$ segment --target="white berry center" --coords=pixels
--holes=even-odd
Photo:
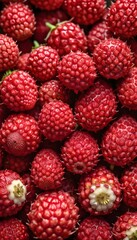
[[[110,185],[102,184],[98,185],[100,186],[92,185],[91,189],[91,193],[89,194],[89,198],[91,207],[97,211],[106,211],[111,208],[112,208],[114,202],[116,198],[116,196],[112,189]]]
[[[132,226],[131,228],[126,231],[126,237],[122,240],[137,240],[137,226]]]
[[[12,199],[14,203],[18,205],[22,205],[20,204],[26,200],[26,186],[24,185],[23,184],[20,180],[13,180],[11,184],[7,186],[7,188],[9,192],[9,198],[11,201]]]

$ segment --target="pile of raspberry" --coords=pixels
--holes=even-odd
[[[52,240],[137,240],[137,0],[131,0],[43,0],[1,0],[0,7],[0,240],[31,240],[35,239]]]

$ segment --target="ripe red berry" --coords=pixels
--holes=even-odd
[[[80,24],[85,25],[89,25],[94,23],[100,19],[104,14],[105,12],[106,4],[105,0],[98,0],[100,1],[94,0],[82,0],[84,1],[76,0],[65,0],[65,8],[70,16],[74,18],[74,21]]]
[[[63,57],[58,66],[58,77],[60,81],[61,81],[63,85],[77,93],[80,91],[82,91],[90,87],[93,83],[96,77],[96,72],[95,65],[92,58],[87,54],[79,51],[77,52],[71,52]]]
[[[96,132],[104,128],[113,118],[116,113],[116,108],[117,106],[116,101],[116,97],[113,92],[112,87],[106,82],[101,79],[98,79],[88,90],[80,95],[76,101],[75,106],[75,116],[77,120],[77,123],[85,129],[91,131]]]
[[[24,71],[18,70],[16,71],[14,71],[7,76],[3,78],[3,80],[1,84],[1,90],[0,88],[1,96],[1,97],[5,105],[10,109],[17,112],[22,111],[24,111],[32,109],[35,105],[37,101],[38,95],[38,91],[37,87],[36,82],[31,76],[30,74]]]
[[[44,82],[45,82],[53,78],[56,76],[57,68],[59,61],[59,56],[56,50],[52,48],[49,46],[44,46],[42,45],[35,49],[30,53],[28,58],[27,63],[28,68],[27,69],[30,73],[33,76],[38,80]]]
[[[125,240],[132,239],[136,239],[137,233],[137,213],[136,211],[134,212],[127,211],[126,213],[121,215],[114,224],[112,231],[113,231],[113,234],[116,240],[121,240],[121,239]]]
[[[61,160],[57,153],[51,149],[41,149],[36,155],[32,163],[31,170],[31,177],[35,185],[39,188],[43,190],[47,190],[56,189],[60,187],[61,185],[64,173],[64,171]]]
[[[36,237],[40,239],[55,240],[59,239],[62,240],[68,238],[72,233],[75,229],[78,218],[78,207],[75,205],[74,198],[69,195],[70,194],[62,191],[57,191],[59,192],[53,192],[45,193],[38,195],[37,199],[32,203],[30,211],[28,215],[29,221],[29,226],[32,231]]]
[[[104,77],[108,79],[114,79],[116,80],[127,75],[129,71],[132,66],[132,54],[130,49],[127,44],[123,41],[119,39],[111,38],[110,38],[100,42],[96,47],[93,53],[93,59],[96,65],[96,67],[99,73]]]
[[[35,151],[38,147],[41,140],[41,136],[38,125],[34,118],[29,115],[25,114],[11,114],[5,121],[2,126],[1,131],[1,143],[4,148],[7,152],[16,156],[24,156]]]
[[[96,240],[100,239],[101,240],[106,240],[106,239],[110,240],[114,239],[112,237],[111,227],[109,223],[103,219],[101,218],[90,217],[92,216],[86,218],[81,222],[77,232],[77,240]]]
[[[99,156],[99,149],[98,145],[96,141],[88,132],[80,131],[76,131],[69,137],[71,138],[67,139],[61,149],[61,156],[65,166],[67,170],[74,173],[75,174],[81,174],[89,172],[96,166],[99,160],[98,158]]]
[[[133,118],[127,115],[124,115],[115,121],[107,130],[103,136],[101,146],[103,155],[105,160],[111,164],[113,164],[119,166],[124,166],[133,161],[137,156],[137,121]]]
[[[66,55],[72,51],[75,52],[79,50],[83,52],[86,52],[87,48],[87,40],[86,36],[84,32],[80,27],[79,25],[75,24],[72,22],[63,22],[65,23],[60,23],[56,25],[58,26],[52,26],[53,30],[52,30],[48,39],[47,40],[47,44],[53,48],[56,49],[60,56]]]
[[[46,103],[45,103],[40,113],[39,118],[39,122],[38,120],[40,130],[45,137],[51,141],[59,141],[63,140],[71,134],[75,129],[76,125],[75,121],[74,116],[71,109],[69,105],[61,101],[57,100]]]
[[[63,0],[43,0],[45,1],[41,0],[30,0],[30,4],[31,2],[35,7],[43,10],[47,10],[49,11],[54,10],[60,8],[63,3]]]
[[[128,38],[130,38],[137,35],[137,17],[136,19],[137,11],[137,2],[133,0],[117,0],[116,2],[111,5],[108,14],[108,23],[113,33],[117,36]]]
[[[118,82],[117,87],[117,95],[122,105],[130,109],[137,110],[137,67],[132,67],[128,75],[125,78]]]
[[[14,217],[11,218],[7,219],[5,219],[1,220],[0,223],[0,239],[5,240],[9,239],[12,240],[18,239],[23,240],[29,240],[29,235],[27,227],[18,219]]]
[[[19,56],[19,51],[18,47],[16,43],[12,38],[7,36],[3,34],[0,34],[0,72],[4,72],[3,71],[11,69],[16,66]]]
[[[23,182],[23,180],[18,173],[14,172],[10,170],[0,170],[0,184],[1,182],[0,191],[0,217],[4,217],[13,215],[20,211],[25,203],[27,191],[26,192],[26,187]]]
[[[92,215],[104,215],[108,214],[114,210],[117,209],[120,203],[121,199],[121,189],[119,181],[117,177],[109,170],[106,167],[102,166],[101,167],[97,167],[97,168],[87,175],[82,177],[78,187],[79,199],[80,202],[83,208]]]
[[[30,53],[23,53],[25,54],[21,54],[18,59],[18,61],[16,65],[16,68],[19,70],[26,71],[27,69],[27,62],[29,54]]]
[[[11,3],[5,6],[2,11],[1,13],[0,20],[0,26],[1,26],[3,31],[9,36],[13,38],[15,40],[21,41],[26,39],[32,36],[35,28],[35,17],[31,9],[26,4],[22,3],[18,3],[14,2],[16,3]]]

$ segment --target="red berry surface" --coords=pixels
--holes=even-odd
[[[78,229],[77,236],[77,240],[96,240],[100,239],[102,240],[106,240],[106,239],[110,240],[114,239],[112,237],[111,227],[109,223],[103,219],[102,218],[92,217],[86,217],[80,224],[80,225]]]
[[[32,163],[31,170],[31,177],[33,181],[36,186],[43,190],[56,189],[61,186],[62,180],[63,180],[64,170],[61,160],[57,153],[51,149],[43,149],[39,152],[37,153]]]
[[[11,216],[15,214],[22,209],[22,208],[25,203],[27,191],[26,192],[26,187],[23,182],[23,180],[18,173],[15,172],[10,170],[0,170],[0,184],[1,182],[0,189],[0,217],[4,217]]]
[[[133,118],[127,115],[124,115],[115,121],[106,131],[102,139],[102,153],[104,157],[105,160],[111,164],[113,164],[119,166],[124,166],[133,161],[137,156],[137,121]]]
[[[21,70],[13,71],[13,72],[7,76],[3,78],[1,85],[1,97],[3,101],[3,102],[9,109],[17,112],[22,111],[24,111],[32,109],[35,105],[37,101],[38,95],[38,91],[37,87],[36,82],[31,76],[30,74],[26,72]]]
[[[63,3],[63,0],[43,0],[45,1],[41,0],[30,0],[30,4],[31,3],[37,8],[44,10],[49,10],[47,11],[54,10],[60,8]]]
[[[43,82],[47,81],[51,79],[56,75],[58,63],[59,63],[59,57],[57,51],[49,46],[41,46],[33,50],[32,51],[29,55],[27,63],[28,67],[29,68],[27,68],[31,75],[35,77],[37,81],[38,80],[39,80]]]
[[[41,132],[45,137],[51,141],[59,141],[63,140],[71,134],[75,129],[76,125],[73,113],[69,105],[61,101],[57,100],[56,101],[52,101],[48,103],[45,103],[40,113],[38,123],[39,123],[39,127]]]
[[[98,79],[88,90],[80,95],[77,99],[75,105],[75,116],[77,120],[77,123],[85,129],[91,131],[96,132],[104,128],[113,118],[116,113],[117,104],[116,101],[116,96],[115,96],[111,86],[106,82],[101,79]]]
[[[88,132],[80,131],[77,130],[71,135],[69,139],[67,139],[62,147],[61,152],[61,156],[65,166],[67,170],[75,174],[82,174],[88,172],[90,172],[97,164],[99,160],[99,149],[98,145],[96,141]]]
[[[16,67],[18,70],[26,71],[27,69],[27,62],[29,54],[30,53],[23,53],[25,54],[21,54],[18,59],[18,61]]]
[[[13,217],[10,217],[12,218],[2,220],[1,222],[0,220],[0,238],[3,240],[11,239],[12,240],[18,239],[23,240],[27,240],[29,239],[29,235],[27,227],[19,220],[17,218]]]
[[[35,119],[29,115],[25,114],[13,114],[8,117],[3,124],[1,130],[1,141],[2,145],[7,152],[16,156],[24,156],[30,153],[31,153],[37,149],[41,140],[41,136],[38,125],[37,121],[35,121]]]
[[[96,67],[98,71],[101,75],[107,79],[114,79],[116,80],[127,75],[129,71],[132,66],[132,54],[130,49],[126,43],[127,42],[121,41],[123,40],[113,38],[109,38],[100,42],[96,47],[93,53],[93,59],[96,65]]]
[[[0,72],[4,72],[3,71],[11,69],[16,66],[19,56],[19,51],[18,47],[16,43],[12,38],[7,36],[3,34],[0,34]]]
[[[96,72],[95,65],[92,58],[87,54],[79,51],[77,52],[71,52],[63,57],[59,64],[58,69],[58,77],[60,81],[61,81],[63,85],[77,93],[86,89],[92,85],[96,77]]]
[[[2,11],[1,13],[0,20],[0,25],[2,28],[2,29],[7,35],[11,37],[15,40],[21,41],[26,39],[32,36],[35,28],[35,17],[33,12],[26,4],[22,3],[18,3],[14,2],[16,3],[11,3],[5,6]]]
[[[39,195],[32,205],[30,211],[28,215],[29,221],[29,225],[33,233],[40,239],[54,240],[58,239],[62,240],[68,238],[75,229],[78,218],[78,207],[75,205],[74,198],[69,195],[70,194],[62,191],[57,191],[59,192],[42,193],[44,194]]]

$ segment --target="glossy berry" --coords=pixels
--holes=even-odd
[[[32,163],[31,168],[31,177],[33,181],[36,186],[43,190],[56,189],[61,186],[62,181],[64,173],[64,171],[61,160],[57,153],[51,149],[43,149],[39,152],[37,153]]]
[[[100,1],[94,0],[82,0],[84,1],[76,0],[65,0],[65,8],[70,16],[74,18],[74,21],[80,24],[84,25],[88,25],[93,24],[101,18],[104,14],[106,6],[106,4],[104,0],[98,0]]]
[[[1,97],[4,103],[9,109],[17,112],[22,111],[24,111],[32,109],[35,105],[37,101],[38,95],[38,89],[36,83],[36,81],[32,78],[30,74],[24,71],[18,70],[13,72],[7,76],[3,78],[1,85]]]
[[[3,147],[7,152],[16,156],[24,156],[35,151],[38,147],[41,140],[41,135],[39,129],[38,124],[34,118],[29,115],[25,114],[11,114],[5,121],[2,126],[1,131],[1,142]]]
[[[3,34],[0,34],[0,72],[4,72],[3,71],[11,69],[16,66],[19,56],[19,51],[18,47],[16,43],[12,38],[7,36]]]
[[[72,22],[63,22],[65,23],[60,23],[56,25],[58,26],[52,26],[51,30],[52,29],[53,29],[50,34],[47,40],[47,44],[53,48],[56,49],[60,56],[66,55],[72,51],[75,52],[79,50],[83,52],[86,52],[87,48],[87,39],[84,32],[80,27],[80,26]]]
[[[25,203],[27,191],[26,192],[26,187],[24,184],[22,179],[19,174],[10,170],[0,170],[0,180],[1,184],[0,189],[0,217],[4,217],[11,216],[15,214],[20,211]]]
[[[43,0],[45,1],[41,0],[30,0],[30,4],[31,2],[35,7],[43,10],[47,10],[49,11],[54,10],[60,8],[63,3],[63,0]]]
[[[23,53],[25,54],[21,54],[18,59],[18,61],[16,67],[18,70],[26,71],[27,69],[27,62],[29,54],[30,53]]]
[[[87,54],[79,51],[75,53],[73,52],[71,52],[63,57],[59,64],[58,69],[58,77],[60,81],[61,81],[63,85],[77,93],[80,91],[82,91],[90,87],[93,83],[96,77],[96,72],[95,65],[92,58]]]
[[[45,137],[51,141],[59,141],[63,140],[71,134],[75,129],[76,125],[75,121],[74,116],[71,109],[69,105],[61,101],[57,100],[56,101],[52,101],[48,103],[45,103],[40,113],[38,123],[39,123],[39,127],[41,132]]]
[[[77,130],[71,135],[69,139],[67,139],[62,147],[61,152],[61,156],[65,166],[67,170],[75,174],[81,174],[89,172],[96,166],[99,160],[98,158],[99,156],[99,149],[98,145],[96,141],[88,132],[80,131]]]
[[[0,223],[0,238],[4,240],[10,239],[13,240],[18,239],[23,240],[27,240],[29,239],[29,235],[27,227],[18,219],[14,217],[12,217],[8,219],[3,219]]]
[[[2,11],[1,13],[0,20],[0,26],[1,26],[3,31],[9,36],[13,38],[14,40],[21,41],[26,39],[32,36],[35,28],[35,17],[31,9],[26,4],[22,3],[18,3],[14,2],[16,3],[11,3],[5,6]]]
[[[137,156],[137,121],[133,118],[127,115],[124,115],[115,121],[107,130],[104,134],[102,140],[102,153],[104,157],[105,160],[111,164],[113,164],[119,166],[124,166],[133,161]]]
[[[78,218],[78,207],[75,205],[74,198],[69,195],[70,194],[62,191],[58,191],[54,192],[52,190],[52,192],[40,194],[31,206],[31,207],[30,211],[28,215],[29,221],[29,226],[32,231],[37,238],[44,240],[44,239],[51,240],[55,240],[59,239],[62,240],[68,238],[75,229]],[[41,229],[41,231],[38,230]]]
[[[127,75],[129,71],[132,66],[132,54],[130,49],[127,44],[123,41],[119,39],[111,38],[110,38],[100,42],[96,47],[93,53],[93,59],[96,65],[96,67],[99,73],[104,77],[108,79],[114,79],[116,80],[123,77]]]
[[[77,123],[85,129],[91,131],[95,132],[99,131],[109,124],[108,123],[113,119],[113,118],[116,113],[116,109],[117,105],[116,102],[116,98],[110,85],[101,79],[98,79],[93,85],[93,86],[89,88],[86,92],[82,93],[77,99],[75,103],[75,116],[77,120]]]
[[[96,240],[100,239],[102,240],[106,240],[106,239],[110,240],[114,239],[112,237],[111,227],[109,223],[103,219],[102,218],[92,217],[87,217],[81,222],[77,232],[77,240]]]
[[[119,82],[118,81],[117,88],[117,95],[120,101],[123,106],[128,108],[130,109],[137,110],[137,67],[132,67],[130,71],[127,77],[126,77]]]
[[[112,212],[113,210],[117,209],[120,203],[121,197],[121,189],[119,181],[117,177],[109,170],[106,167],[102,166],[97,167],[97,168],[87,175],[82,177],[79,184],[78,190],[80,203],[83,208],[92,215],[106,215]]]
[[[41,80],[39,81],[45,82],[51,79],[56,75],[58,63],[59,63],[59,57],[57,51],[49,46],[39,46],[39,47],[33,50],[32,51],[29,55],[27,63],[28,67],[29,68],[27,68],[31,75],[35,77],[36,80]]]

